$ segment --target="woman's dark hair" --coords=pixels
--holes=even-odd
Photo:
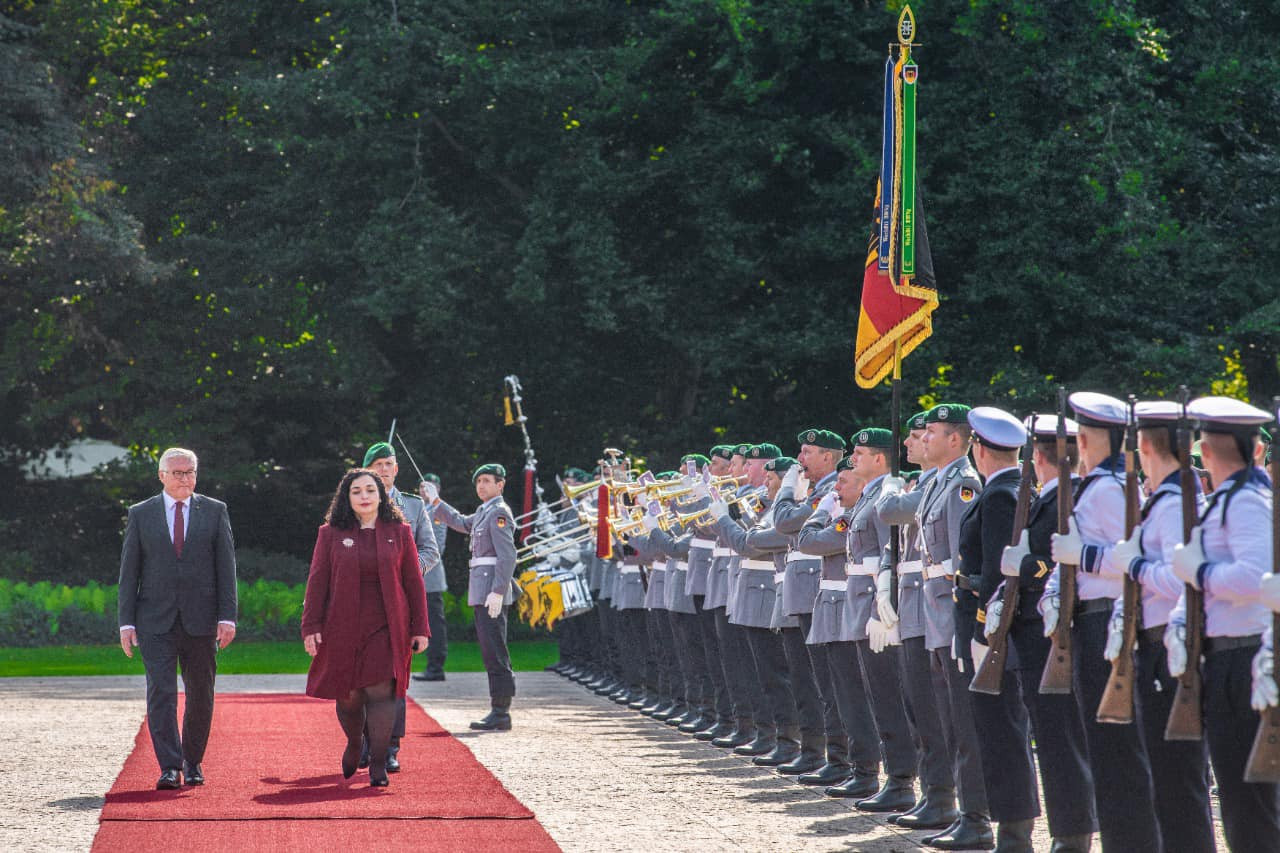
[[[399,508],[390,500],[380,477],[373,471],[367,468],[354,468],[348,470],[338,486],[325,517],[325,521],[334,528],[348,529],[358,526],[358,521],[350,503],[349,493],[352,482],[359,477],[370,476],[376,484],[379,494],[378,521],[387,522],[404,522],[405,518]]]

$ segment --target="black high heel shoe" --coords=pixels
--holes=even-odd
[[[356,772],[361,747],[359,742],[353,744],[349,742],[342,755],[341,762],[341,766],[344,779],[350,779]]]

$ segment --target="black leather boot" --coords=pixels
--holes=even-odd
[[[481,731],[510,731],[512,724],[509,709],[511,699],[492,699],[492,708],[488,715],[480,720],[469,723],[471,729]]]
[[[693,733],[694,739],[707,742],[730,735],[734,730],[734,726],[729,720],[718,720],[713,724],[698,730]]]
[[[727,735],[712,739],[712,745],[721,748],[735,749],[753,741],[757,735],[753,721],[749,719],[739,718],[733,730]]]
[[[842,784],[830,786],[823,792],[828,796],[839,798],[849,798],[860,800],[876,793],[879,788],[879,776],[878,769],[863,769],[855,768],[852,776]]]
[[[698,715],[688,722],[677,726],[678,730],[687,734],[694,734],[701,731],[709,729],[717,725],[717,722],[713,715],[698,713]]]
[[[811,785],[838,786],[854,775],[854,770],[848,761],[848,744],[847,737],[835,736],[827,736],[826,741],[826,763],[816,771],[800,775],[797,781],[803,784]]]
[[[931,786],[925,791],[925,804],[912,814],[899,815],[894,822],[897,826],[914,831],[926,829],[948,829],[959,820],[960,815],[956,807],[956,792],[954,788]]]
[[[1055,837],[1052,842],[1050,853],[1090,853],[1092,841],[1092,833],[1078,835]]]
[[[777,772],[788,776],[805,774],[815,771],[824,765],[823,749],[825,742],[825,738],[810,735],[802,737],[800,753],[795,759],[776,767]]]
[[[647,715],[652,718],[661,722],[665,722],[673,717],[677,717],[684,713],[684,706],[680,703],[674,700],[667,700]]]
[[[766,754],[759,755],[752,759],[754,765],[767,767],[777,767],[795,760],[800,754],[800,733],[797,726],[787,726],[778,731],[775,740],[775,746],[773,750]]]
[[[996,848],[997,853],[1034,853],[1032,837],[1034,826],[1034,819],[1019,821],[1003,821],[998,824]]]
[[[884,785],[875,795],[854,804],[861,811],[877,813],[882,812],[903,812],[915,806],[914,776],[888,776]]]
[[[386,773],[396,773],[401,771],[401,766],[398,760],[398,754],[400,747],[399,739],[393,736],[389,745],[385,765]]]
[[[924,841],[926,846],[946,850],[990,850],[995,848],[995,840],[988,815],[979,813],[965,813],[943,834],[927,837]]]
[[[777,738],[772,728],[762,728],[757,730],[755,738],[749,742],[735,747],[733,751],[738,755],[754,757],[765,755],[773,751],[777,744]]]

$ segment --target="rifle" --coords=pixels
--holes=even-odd
[[[1137,639],[1140,588],[1138,583],[1126,574],[1123,583],[1122,616],[1123,620],[1123,638],[1118,656],[1112,663],[1111,673],[1096,713],[1096,720],[1101,723],[1129,724],[1134,720],[1134,649]],[[1136,398],[1130,394],[1125,439],[1125,525],[1127,536],[1131,538],[1139,521],[1139,498],[1137,442],[1137,428],[1135,412]]]
[[[1188,584],[1185,588],[1186,612],[1186,669],[1179,679],[1174,701],[1166,726],[1165,740],[1200,740],[1203,734],[1202,715],[1202,680],[1200,665],[1204,635],[1204,612],[1203,593]],[[1179,451],[1181,499],[1184,544],[1190,543],[1192,530],[1198,522],[1195,475],[1191,469],[1191,428],[1186,413],[1189,393],[1185,385],[1180,388],[1182,414],[1176,431]]]
[[[1244,782],[1249,783],[1280,783],[1280,707],[1273,706],[1263,712],[1244,774]],[[1280,503],[1273,499],[1273,566],[1280,566]],[[1273,433],[1269,465],[1272,482],[1274,485],[1280,475],[1280,429]],[[1280,641],[1280,613],[1272,613],[1273,653]],[[1280,397],[1273,399],[1272,411],[1280,411]],[[1277,676],[1273,665],[1273,679]],[[1280,687],[1280,678],[1276,683]]]
[[[1005,577],[1000,621],[995,631],[988,639],[988,652],[969,685],[969,691],[994,695],[1001,693],[1008,648],[1008,636],[1018,604],[1019,576]],[[1036,417],[1033,412],[1025,446],[1010,545],[1017,545],[1026,526],[1029,513],[1034,472],[1033,463]]]
[[[1045,694],[1062,694],[1071,692],[1073,663],[1071,636],[1072,618],[1076,602],[1076,576],[1077,566],[1060,563],[1058,567],[1059,577],[1059,618],[1052,640],[1052,645],[1038,691]],[[1068,533],[1073,509],[1073,486],[1066,434],[1067,398],[1065,387],[1059,386],[1058,419],[1056,434],[1056,449],[1058,457],[1057,511],[1059,535]]]

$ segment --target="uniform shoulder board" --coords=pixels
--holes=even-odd
[[[404,493],[400,491],[399,496],[402,503],[416,503],[420,504],[423,503],[422,499],[418,496]]]

